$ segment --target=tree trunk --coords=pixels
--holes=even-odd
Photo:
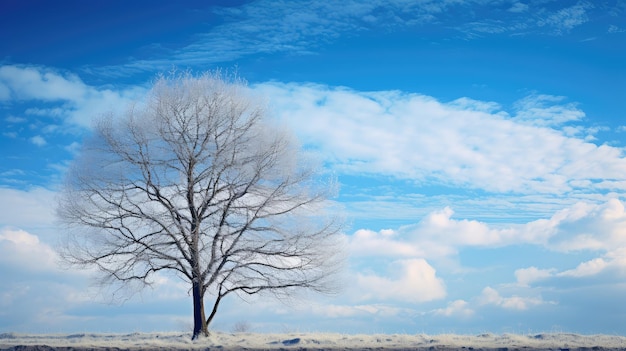
[[[207,326],[211,323],[213,319],[217,312],[220,301],[223,296],[220,291],[215,301],[211,312],[206,322]]]
[[[201,284],[194,280],[192,289],[193,291],[194,322],[192,341],[200,337],[206,337],[209,335],[208,330],[208,326],[205,318],[204,305],[204,298]]]

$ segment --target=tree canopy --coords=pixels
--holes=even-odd
[[[269,119],[264,105],[252,95],[243,81],[214,72],[195,76],[189,73],[158,76],[146,99],[131,105],[123,116],[110,114],[98,120],[90,137],[68,171],[66,183],[58,204],[58,216],[68,227],[68,239],[61,252],[65,261],[74,266],[98,268],[103,284],[149,285],[154,275],[169,271],[189,283],[194,306],[194,338],[205,335],[222,299],[231,293],[249,295],[264,292],[280,296],[302,288],[326,293],[332,286],[332,277],[341,262],[341,220],[329,210],[329,198],[337,192],[336,182],[320,173],[317,164],[299,144],[292,132]],[[204,302],[211,296],[211,312],[205,316]]]

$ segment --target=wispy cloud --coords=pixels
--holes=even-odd
[[[30,142],[37,146],[45,146],[47,143],[45,139],[41,136],[39,135],[37,135],[30,138]]]
[[[504,10],[502,4],[479,0],[415,1],[398,0],[388,1],[345,1],[339,6],[331,2],[315,0],[293,2],[281,1],[259,0],[246,3],[240,6],[214,8],[213,13],[223,19],[223,23],[208,28],[203,32],[194,35],[190,44],[163,53],[163,48],[155,42],[159,49],[153,56],[135,59],[114,69],[110,67],[88,68],[104,75],[127,75],[132,73],[162,71],[174,65],[185,67],[201,67],[207,64],[221,64],[233,62],[245,57],[261,54],[287,53],[293,55],[305,55],[314,53],[322,46],[335,41],[340,37],[347,38],[356,36],[365,31],[393,31],[409,28],[418,29],[427,24],[445,31],[456,28],[458,36],[469,37],[498,34],[516,35],[528,33],[558,35],[567,33],[588,20],[587,12],[594,8],[588,2],[580,2],[570,7],[563,7],[553,3],[548,6],[542,2],[513,2]]]
[[[528,123],[539,126],[558,126],[568,122],[580,121],[585,117],[585,113],[577,107],[575,103],[561,104],[566,98],[562,96],[555,96],[539,94],[533,94],[519,100],[513,105],[517,112],[514,118],[518,122]]]
[[[562,34],[567,33],[574,28],[588,21],[589,19],[587,13],[589,9],[593,8],[592,4],[585,2],[580,2],[575,5],[565,8],[559,10],[555,13],[550,14],[536,23],[540,26],[548,26],[552,28],[556,34]]]
[[[526,11],[530,8],[529,7],[527,4],[520,2],[514,2],[508,10],[510,12],[517,13],[521,13]]]
[[[513,2],[506,12],[497,11],[498,6],[494,4],[487,4],[481,13],[482,17],[459,23],[455,26],[459,31],[466,34],[469,38],[480,37],[490,34],[523,35],[533,34],[538,35],[564,35],[569,33],[575,28],[589,21],[589,12],[595,8],[590,2],[581,1],[573,5],[567,5],[563,6],[563,2],[530,1],[526,3]]]
[[[23,117],[19,117],[10,115],[11,116],[8,116],[4,119],[7,123],[12,124],[18,124],[22,123],[27,122],[27,119]]]

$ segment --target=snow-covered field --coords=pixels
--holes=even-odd
[[[103,334],[92,333],[74,334],[50,334],[46,335],[9,333],[0,334],[0,350],[12,349],[27,350],[37,350],[23,346],[46,345],[53,348],[62,347],[66,350],[74,350],[102,348],[181,350],[209,349],[228,350],[272,350],[276,349],[295,350],[346,350],[383,349],[465,350],[493,349],[502,351],[519,349],[532,350],[584,350],[621,349],[626,350],[626,337],[609,335],[545,334],[522,335],[510,334],[453,335],[393,334],[352,335],[324,333],[263,334],[257,333],[225,333],[215,332],[208,338],[192,342],[189,334],[168,332],[162,333]]]

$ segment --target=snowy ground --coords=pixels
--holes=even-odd
[[[530,350],[584,350],[593,351],[611,349],[619,349],[626,350],[626,337],[606,335],[548,334],[518,335],[512,334],[497,335],[493,334],[470,335],[412,335],[404,334],[382,335],[354,335],[319,333],[268,334],[252,333],[223,333],[215,332],[209,338],[192,342],[189,334],[181,333],[86,334],[46,335],[8,333],[0,334],[0,350],[40,350],[49,348],[36,348],[35,345],[46,345],[52,348],[61,347],[65,350],[84,350],[104,348],[138,349],[151,350],[157,349],[166,350],[225,350],[322,350],[374,350],[400,350],[416,349],[429,350],[484,350],[491,349],[506,351],[519,349]]]

